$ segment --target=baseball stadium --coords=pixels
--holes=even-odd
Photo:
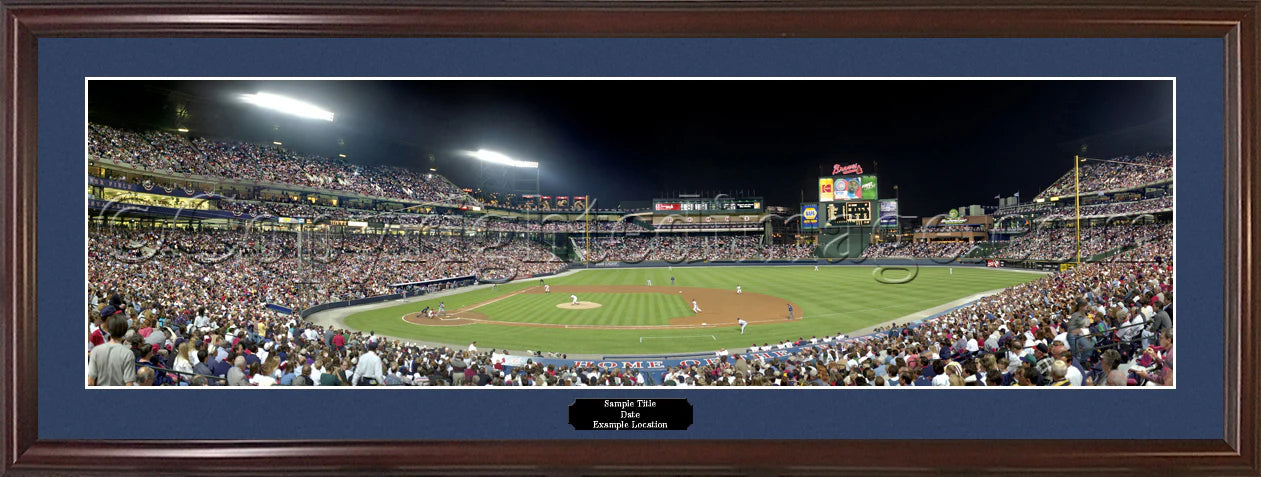
[[[91,80],[85,126],[87,259],[85,379],[88,386],[439,386],[521,387],[942,386],[1173,386],[1173,170],[1171,82],[1142,80],[811,81],[467,80]]]

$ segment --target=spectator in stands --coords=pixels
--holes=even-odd
[[[246,370],[246,361],[244,357],[238,355],[233,362],[233,366],[227,371],[227,381],[229,386],[245,386],[249,385]]]
[[[1154,360],[1159,368],[1154,371],[1139,370],[1135,373],[1152,384],[1157,385],[1172,386],[1174,382],[1173,333],[1172,328],[1166,328],[1159,337],[1160,352],[1150,347],[1144,351],[1144,356]]]
[[[179,345],[172,369],[181,373],[193,373],[194,369],[190,355],[193,348],[192,343],[186,341]],[[177,374],[175,376],[176,381],[185,381],[192,376]]]
[[[367,343],[367,351],[359,356],[357,364],[351,380],[354,386],[367,385],[379,385],[384,384],[384,372],[381,360],[375,352],[378,345],[374,340]]]
[[[1053,363],[1052,370],[1052,379],[1051,386],[1073,386],[1066,376],[1068,367],[1064,361],[1058,360]]]
[[[156,376],[155,371],[151,368],[144,366],[139,367],[135,372],[136,379],[135,386],[152,386],[155,384]]]
[[[1119,367],[1122,363],[1122,358],[1119,352],[1114,349],[1108,349],[1101,354],[1101,368],[1104,374],[1102,386],[1127,386],[1127,380],[1126,371],[1119,369]]]
[[[87,376],[89,386],[130,386],[136,384],[136,371],[134,355],[130,347],[122,343],[122,338],[128,332],[126,319],[121,315],[113,315],[105,322],[109,332],[109,339],[107,343],[95,347],[90,351]]]

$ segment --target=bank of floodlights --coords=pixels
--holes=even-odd
[[[300,117],[330,121],[334,121],[334,113],[330,112],[312,104],[295,99],[275,94],[259,92],[255,94],[243,94],[239,98],[246,103]]]

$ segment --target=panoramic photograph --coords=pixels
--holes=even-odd
[[[763,79],[213,79],[88,78],[84,139],[87,191],[85,382],[87,387],[329,387],[831,387],[1173,387],[1174,89],[1173,79]]]

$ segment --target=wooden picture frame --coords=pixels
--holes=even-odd
[[[274,472],[501,474],[639,475],[644,474],[835,474],[1050,471],[1061,474],[1114,470],[1232,475],[1261,473],[1258,403],[1261,399],[1261,321],[1256,303],[1261,299],[1261,267],[1256,267],[1261,235],[1257,233],[1261,186],[1258,51],[1261,41],[1261,1],[1079,1],[1072,5],[1043,3],[997,5],[983,0],[915,3],[894,2],[543,2],[528,0],[518,2],[405,3],[349,8],[323,2],[211,5],[192,2],[113,6],[75,2],[17,1],[4,4],[3,170],[0,174],[0,239],[3,253],[0,384],[4,413],[0,454],[5,472],[140,472],[179,473]],[[38,438],[36,381],[36,170],[36,43],[41,37],[110,37],[1032,37],[1219,37],[1224,43],[1225,252],[1225,431],[1219,440],[1082,440],[726,441],[705,440],[383,441],[55,441]],[[1068,455],[1089,468],[1065,468],[1061,457]]]

